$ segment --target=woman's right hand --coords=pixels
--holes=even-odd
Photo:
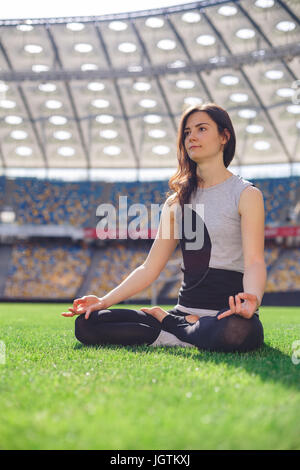
[[[109,306],[103,299],[98,297],[94,295],[89,295],[73,300],[73,307],[68,308],[69,312],[62,312],[62,316],[68,317],[72,317],[75,315],[85,314],[85,319],[88,319],[90,315],[93,311],[105,309]]]

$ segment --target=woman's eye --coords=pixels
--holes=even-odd
[[[183,135],[184,135],[184,139],[188,136],[189,132],[185,132]],[[199,130],[206,130],[206,128],[202,127],[200,127]]]

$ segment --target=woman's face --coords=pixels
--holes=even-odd
[[[226,144],[226,138],[219,135],[217,124],[213,121],[207,113],[203,111],[197,111],[190,115],[187,120],[183,131],[184,141],[184,145],[187,153],[190,158],[197,163],[211,158],[220,154],[222,157],[223,149],[222,144]]]

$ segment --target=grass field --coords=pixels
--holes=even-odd
[[[265,346],[257,352],[238,354],[215,353],[200,351],[195,348],[165,347],[121,347],[115,346],[85,347],[74,338],[74,318],[65,318],[60,316],[70,305],[1,303],[0,308],[0,341],[4,342],[6,348],[5,363],[0,365],[0,395],[1,403],[0,426],[0,449],[144,449],[192,450],[198,449],[300,449],[300,366],[292,362],[292,342],[300,339],[300,309],[289,307],[262,307],[260,316],[265,332]]]

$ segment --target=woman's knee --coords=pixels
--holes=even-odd
[[[124,321],[107,321],[106,315],[102,315],[102,313],[112,313],[108,311],[101,311],[97,312],[92,312],[88,320],[85,319],[84,315],[79,315],[75,321],[75,336],[77,340],[86,345],[101,345],[108,344],[131,345],[151,344],[156,340],[161,330],[161,324],[157,321],[153,325],[152,322],[132,322],[133,318],[129,317],[131,321],[126,321],[126,317],[119,317]],[[137,319],[144,320],[144,316],[138,316]],[[117,319],[113,315],[112,319]]]
[[[77,340],[84,344],[91,344],[90,339],[89,331],[91,326],[91,324],[93,321],[93,317],[96,312],[92,312],[89,318],[87,319],[86,320],[84,314],[78,315],[78,316],[75,321],[75,336]]]
[[[244,352],[254,350],[260,348],[263,344],[264,338],[263,327],[259,319],[256,315],[249,319],[244,318],[238,315],[233,315],[226,318],[226,322],[222,334],[225,348],[228,348],[228,350]]]

